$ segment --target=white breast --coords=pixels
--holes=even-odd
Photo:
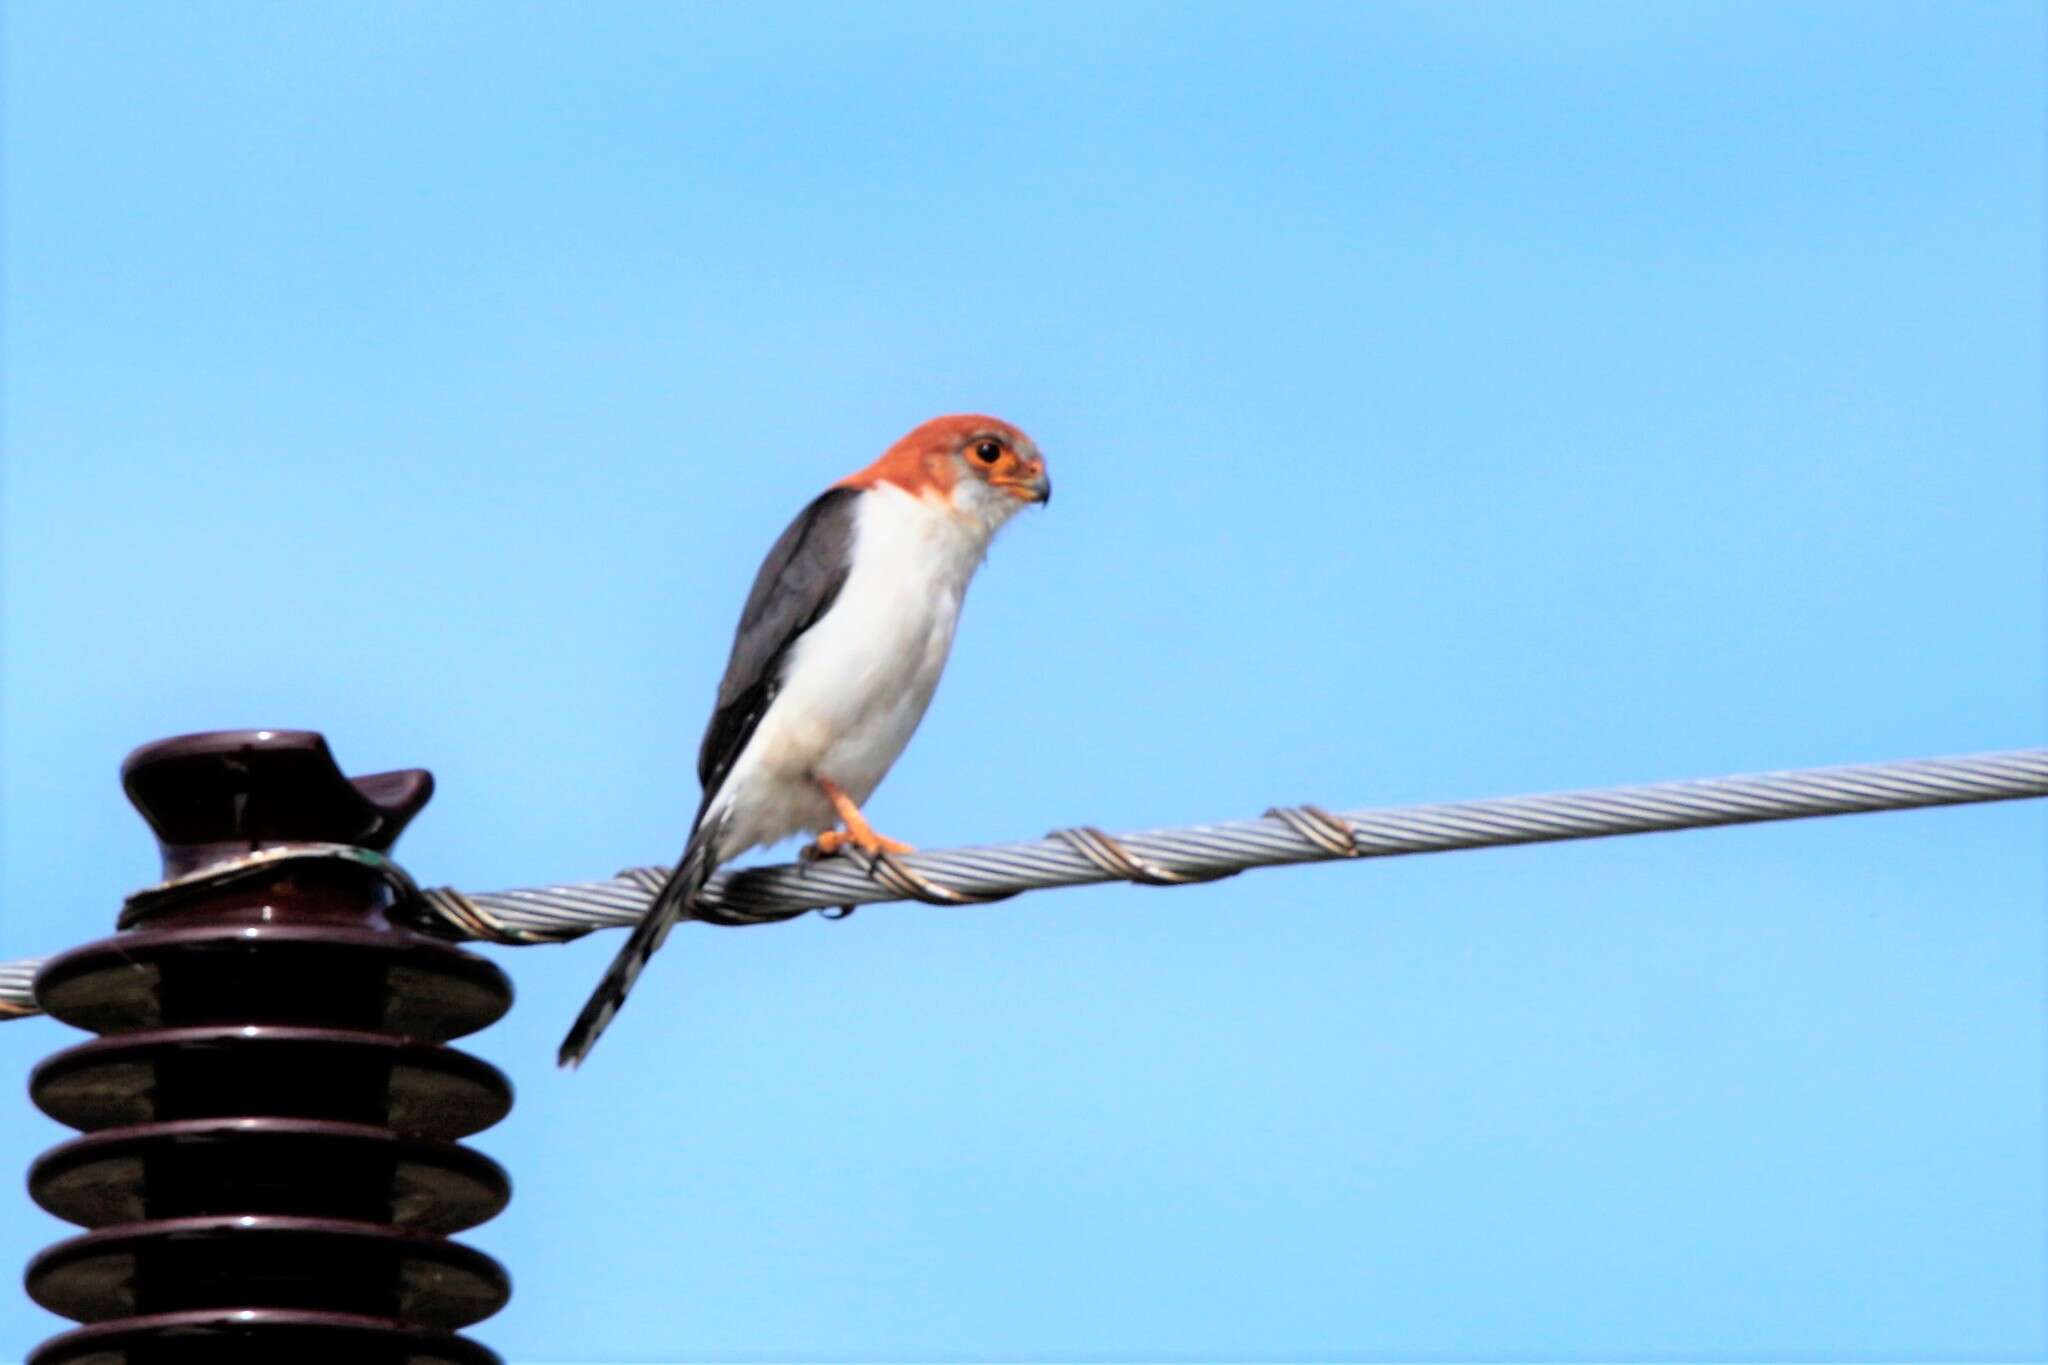
[[[949,653],[962,598],[987,549],[990,528],[887,483],[864,492],[858,504],[851,572],[829,612],[798,641],[786,666],[782,688],[734,768],[716,804],[733,811],[726,855],[798,832],[828,830],[837,820],[813,780],[820,774],[842,787],[857,804],[864,803],[903,751],[932,698]]]

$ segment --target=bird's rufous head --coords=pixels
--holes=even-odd
[[[899,440],[872,465],[841,482],[841,486],[869,488],[881,483],[891,483],[919,497],[943,500],[958,510],[997,524],[1025,504],[1050,502],[1051,485],[1044,460],[1033,441],[1013,425],[983,414],[958,414],[929,419]]]

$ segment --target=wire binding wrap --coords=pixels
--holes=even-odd
[[[892,855],[872,870],[853,858],[832,857],[809,863],[722,870],[707,884],[700,908],[704,916],[730,925],[775,922],[812,910],[909,899],[948,907],[979,904],[1029,890],[1117,881],[1187,884],[1261,866],[1384,856],[2048,796],[2048,748],[2021,750],[1338,813],[1311,806],[1277,807],[1264,818],[1108,836],[1087,827],[1028,842]],[[637,921],[668,874],[668,867],[643,867],[601,881],[495,892],[428,890],[411,899],[424,926],[446,936],[518,944],[564,941]],[[36,1012],[28,987],[34,963],[0,963],[0,1018]]]
[[[457,931],[459,937],[509,946],[523,946],[560,941],[559,937],[506,925],[495,915],[458,890],[445,887],[426,889],[420,892],[420,907]]]
[[[1276,806],[1264,811],[1265,817],[1280,820],[1297,834],[1336,858],[1355,858],[1363,856],[1349,823],[1319,806],[1304,804],[1290,807]]]
[[[1203,874],[1181,873],[1134,855],[1116,839],[1094,826],[1078,826],[1053,830],[1048,837],[1063,841],[1112,878],[1151,886],[1172,886],[1211,881],[1235,875],[1243,869],[1237,868]]]
[[[912,899],[931,905],[952,906],[993,903],[1017,895],[1017,891],[978,894],[962,892],[928,879],[901,862],[897,855],[883,851],[873,856],[868,872],[874,880],[890,890],[897,898]],[[849,914],[853,906],[837,907]]]

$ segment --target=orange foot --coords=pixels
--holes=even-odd
[[[829,856],[850,845],[873,857],[885,852],[894,854],[914,852],[914,846],[879,834],[868,824],[858,807],[844,791],[829,779],[818,777],[815,781],[847,828],[823,832],[806,851],[808,857],[819,858]]]

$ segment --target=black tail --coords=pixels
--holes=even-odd
[[[571,1027],[558,1052],[558,1065],[574,1067],[582,1062],[624,1002],[647,961],[661,947],[672,927],[684,917],[717,865],[716,836],[723,827],[723,820],[699,824],[680,860],[614,960]]]

